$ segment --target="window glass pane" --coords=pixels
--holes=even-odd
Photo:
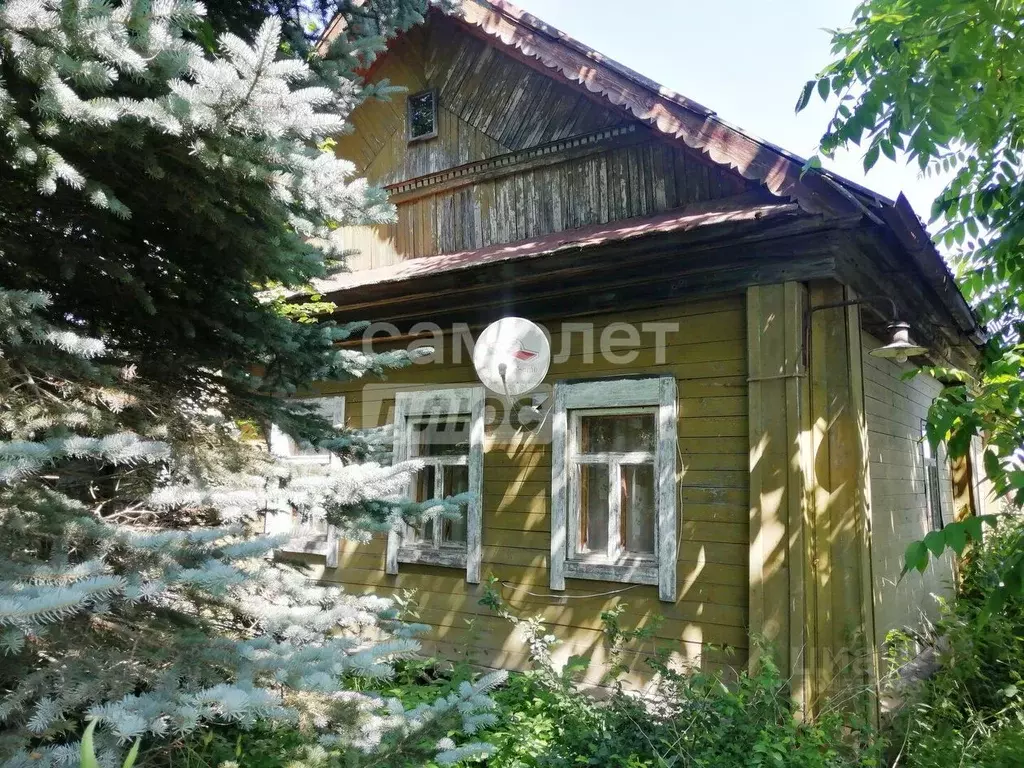
[[[469,467],[462,465],[450,465],[442,467],[445,497],[453,496],[467,492],[469,483]],[[447,518],[442,520],[442,542],[465,543],[466,539],[466,506],[463,504],[463,517],[461,521],[452,520]]]
[[[942,505],[938,467],[933,463],[926,467],[926,481],[928,485],[927,494],[929,503],[930,525],[930,530],[940,530],[943,528],[942,513]]]
[[[580,538],[582,551],[606,553],[608,541],[609,485],[608,467],[604,464],[596,465],[579,465],[580,477]]]
[[[470,430],[470,420],[464,417],[442,417],[413,423],[411,441],[411,455],[415,457],[464,456],[469,454]]]
[[[435,498],[435,487],[436,467],[432,465],[426,465],[418,472],[414,482],[414,500],[421,502]],[[433,543],[433,520],[423,520],[418,529],[409,527],[407,532],[412,541]]]
[[[656,442],[656,430],[655,415],[652,411],[639,413],[608,415],[583,415],[580,420],[580,452],[585,453],[647,451],[654,451]]]
[[[410,138],[416,138],[425,136],[435,133],[434,92],[428,92],[408,97],[408,102],[410,133]]]
[[[631,553],[642,554],[655,554],[655,489],[653,465],[649,464],[620,466],[621,478],[621,500],[620,507],[622,519],[620,529],[623,549]]]

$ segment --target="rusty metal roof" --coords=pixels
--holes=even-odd
[[[800,213],[799,205],[790,202],[752,203],[749,194],[692,205],[653,217],[623,220],[564,231],[512,243],[489,246],[469,251],[408,259],[398,264],[341,274],[313,283],[322,294],[334,294],[363,286],[407,281],[432,275],[499,263],[539,258],[570,249],[586,250],[603,245],[661,234],[689,231],[737,222],[765,220],[783,215]]]

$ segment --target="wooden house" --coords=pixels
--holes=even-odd
[[[397,457],[420,457],[425,465],[411,492],[425,497],[475,491],[464,522],[442,521],[358,545],[304,528],[295,545],[322,566],[322,578],[353,591],[389,595],[413,588],[429,650],[498,667],[522,667],[528,652],[509,624],[478,603],[490,579],[514,611],[542,617],[562,642],[557,655],[586,654],[593,660],[587,678],[598,681],[608,660],[600,613],[624,605],[620,623],[633,626],[660,615],[655,638],[681,664],[736,667],[755,659],[751,637],[766,637],[802,705],[810,709],[842,684],[875,686],[886,632],[935,615],[935,599],[952,588],[952,561],[899,581],[904,547],[938,525],[978,509],[984,494],[970,463],[932,455],[921,437],[928,406],[943,385],[928,376],[903,377],[923,360],[965,366],[976,360],[983,332],[907,200],[892,201],[830,173],[801,174],[803,162],[499,0],[465,0],[456,16],[433,10],[425,23],[396,39],[366,77],[407,87],[408,97],[364,103],[353,115],[354,132],[338,139],[337,152],[388,192],[399,213],[394,224],[349,229],[352,271],[320,287],[344,320],[372,320],[372,349],[434,346],[434,355],[378,381],[322,384],[316,392],[337,422],[356,428],[394,424]],[[531,319],[549,333],[553,362],[541,388],[515,402],[480,386],[466,343],[486,325],[507,315]],[[878,355],[898,318],[926,352],[904,363]]]

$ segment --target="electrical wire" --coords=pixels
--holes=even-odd
[[[547,598],[560,600],[575,599],[589,599],[623,593],[645,585],[634,584],[622,588],[601,592],[576,595],[569,595],[557,593],[537,593],[524,589],[521,593],[532,597]],[[502,579],[499,583],[503,587],[511,589],[515,589],[522,586]]]

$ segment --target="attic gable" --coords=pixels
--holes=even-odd
[[[352,116],[353,133],[338,140],[338,153],[353,161],[370,182],[384,186],[474,162],[628,122],[615,108],[602,106],[573,87],[538,72],[470,33],[454,20],[434,12],[426,25],[414,28],[394,42],[369,73],[370,82],[386,80],[411,94],[433,89],[437,96],[438,137],[424,142],[409,142],[406,133],[405,97],[385,101],[371,101],[359,107]]]
[[[773,197],[794,200],[804,214],[835,227],[862,226],[874,249],[891,262],[909,267],[922,281],[910,283],[915,297],[891,297],[898,307],[904,299],[917,307],[900,313],[908,317],[937,302],[957,326],[949,335],[950,344],[961,344],[960,331],[976,342],[982,338],[977,322],[925,230],[904,198],[893,202],[828,171],[803,173],[803,159],[723,121],[713,112],[611,60],[503,0],[461,0],[451,17],[433,8],[426,24],[395,40],[370,73],[370,81],[384,76],[414,92],[430,87],[438,89],[440,129],[447,134],[412,146],[405,137],[404,100],[363,105],[352,118],[356,133],[339,142],[339,154],[353,160],[370,181],[385,186],[398,210],[398,223],[352,229],[350,246],[361,253],[349,264],[355,270],[396,265],[410,258],[449,254],[470,256],[492,246],[531,240],[567,230],[645,217],[720,199],[726,208],[758,205]],[[857,280],[866,271],[865,252],[857,260]],[[326,41],[342,29],[332,24]],[[868,288],[889,295],[889,286]]]

